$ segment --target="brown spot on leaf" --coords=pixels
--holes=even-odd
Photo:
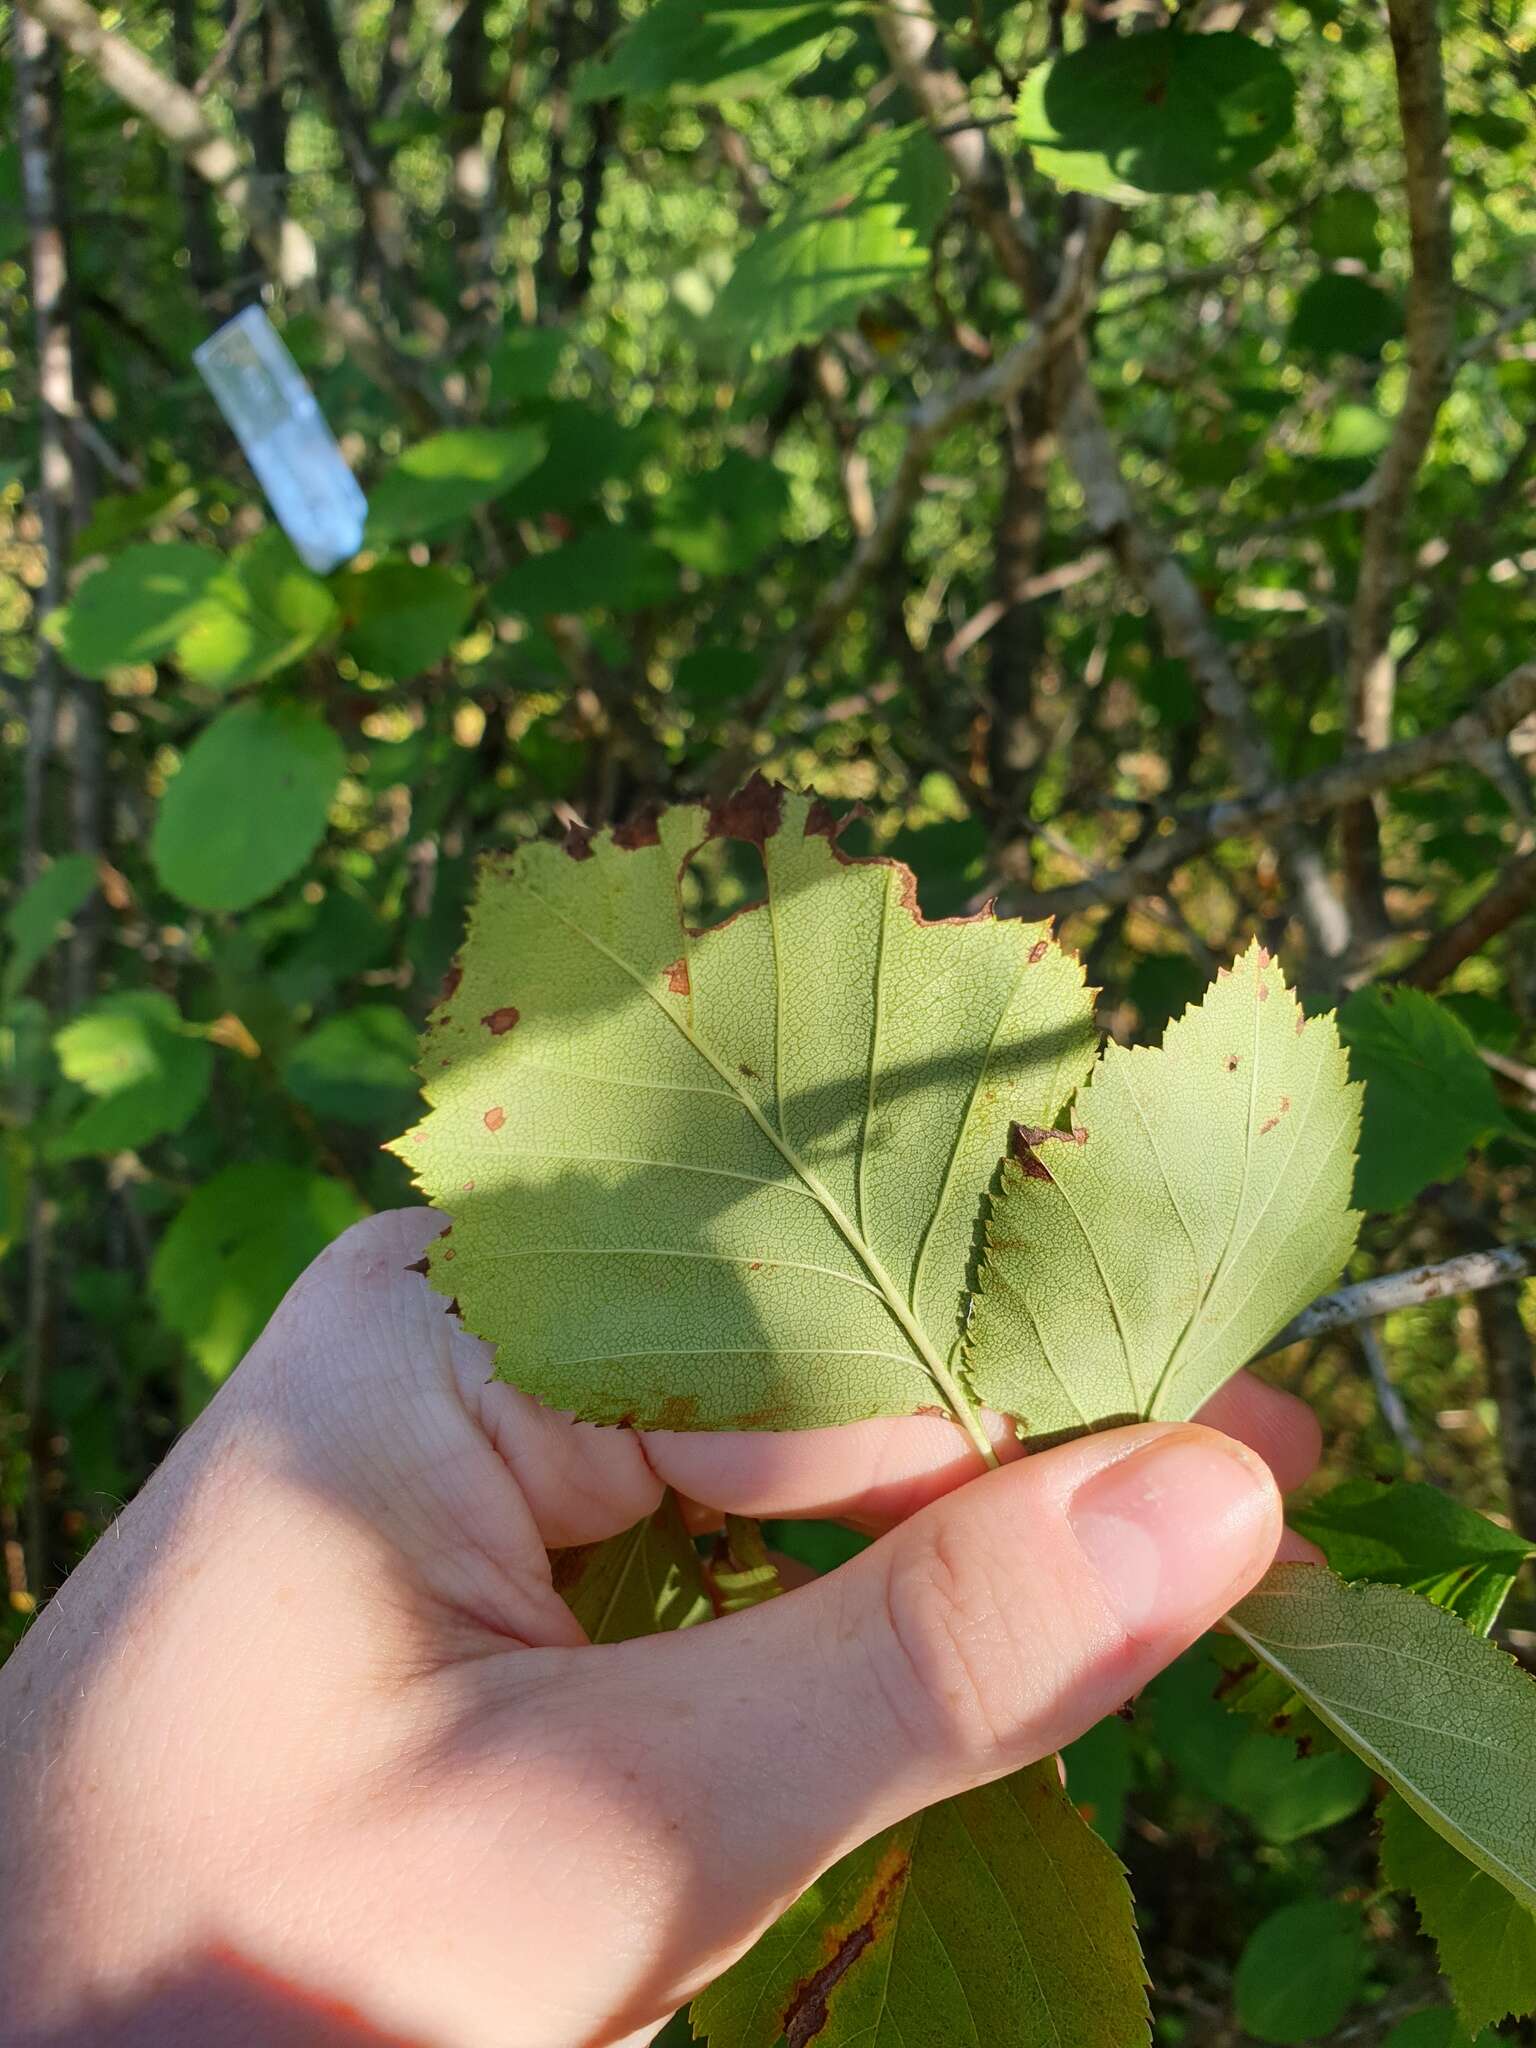
[[[615,828],[612,833],[612,844],[624,850],[637,850],[660,843],[658,806],[652,805],[644,808],[630,821]]]
[[[894,1912],[896,1900],[911,1868],[907,1851],[893,1847],[879,1861],[870,1886],[852,1910],[853,1924],[840,1934],[834,1926],[825,1938],[832,1945],[826,1962],[796,1985],[780,2021],[786,2048],[806,2048],[829,2024],[831,1995],[858,1960],[883,1935]]]
[[[573,860],[582,861],[592,857],[592,829],[579,821],[573,819],[568,825],[562,844],[563,851]]]
[[[462,1321],[462,1311],[458,1297],[453,1297],[447,1303],[445,1313],[457,1319]]]
[[[1268,967],[1271,963],[1273,957],[1266,946],[1260,945],[1257,952],[1257,964],[1261,970]]]
[[[498,1105],[490,1108],[484,1113],[483,1121],[486,1129],[494,1134],[502,1128],[507,1120],[504,1108]]]
[[[1283,1094],[1280,1098],[1279,1109],[1281,1115],[1288,1113],[1291,1107],[1291,1098],[1287,1095]]]
[[[445,1263],[453,1261],[456,1257],[456,1251],[451,1248],[444,1251],[441,1256]]]
[[[698,1398],[692,1395],[674,1395],[665,1399],[658,1410],[652,1427],[659,1430],[685,1431],[698,1427]]]
[[[1011,1128],[1010,1150],[1025,1176],[1032,1179],[1051,1181],[1053,1177],[1039,1156],[1036,1148],[1053,1141],[1080,1146],[1087,1144],[1088,1133],[1086,1127],[1078,1126],[1070,1130],[1016,1125]]]
[[[510,1031],[519,1022],[520,1012],[515,1006],[507,1005],[498,1008],[484,1015],[480,1021],[494,1036],[500,1036]]]
[[[804,836],[822,836],[834,842],[846,823],[846,819],[840,820],[823,799],[816,798],[809,807],[804,828]]]
[[[1260,1125],[1259,1135],[1265,1135],[1279,1124],[1279,1115],[1272,1115]]]
[[[1225,1070],[1230,1073],[1237,1071],[1240,1064],[1239,1056],[1234,1053],[1228,1053],[1223,1062]]]
[[[710,836],[729,837],[764,848],[767,839],[778,831],[782,820],[783,789],[755,773],[742,789],[711,806],[709,817]]]
[[[753,1272],[762,1270],[764,1261],[759,1260],[748,1261],[748,1270]]]
[[[1298,1011],[1295,1028],[1296,1035],[1300,1036],[1305,1030],[1308,1020],[1304,1012]]]
[[[457,992],[462,980],[462,967],[456,960],[444,975],[440,991],[439,1001],[447,1001]]]
[[[1050,950],[1050,942],[1048,938],[1042,938],[1033,945],[1028,956],[1028,964],[1038,964]]]
[[[670,992],[675,995],[687,997],[692,993],[688,963],[685,957],[680,957],[663,970]]]
[[[424,1256],[417,1261],[409,1263],[405,1268],[406,1272],[416,1273],[424,1276],[428,1275],[430,1268],[428,1258]]]
[[[1269,1000],[1270,990],[1270,985],[1261,979],[1258,985],[1258,998],[1261,1002]]]
[[[757,1071],[747,1064],[739,1064],[738,1071],[743,1077],[754,1080],[761,1078]]]
[[[476,1186],[476,1182],[472,1179],[463,1182],[461,1192],[473,1192]]]

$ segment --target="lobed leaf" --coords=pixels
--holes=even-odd
[[[485,868],[456,987],[430,1020],[422,1058],[430,1116],[396,1145],[430,1199],[453,1213],[453,1231],[431,1248],[432,1283],[457,1299],[467,1326],[497,1345],[497,1372],[548,1402],[598,1421],[676,1428],[801,1428],[964,1401],[951,1372],[982,1199],[1012,1122],[1054,1118],[1093,1053],[1083,972],[1039,926],[981,917],[930,926],[915,911],[910,873],[892,862],[848,860],[818,806],[760,783],[718,814],[678,807],[641,829],[529,846]],[[683,900],[691,858],[724,835],[758,849],[767,898],[708,930],[693,926]]]
[[[1071,1129],[1025,1131],[987,1222],[985,1252],[967,1342],[965,1368],[971,1390],[1039,1438],[1137,1417],[1187,1419],[1303,1305],[1334,1281],[1353,1247],[1359,1218],[1347,1207],[1361,1091],[1347,1082],[1343,1054],[1331,1018],[1306,1019],[1269,954],[1255,945],[1167,1032],[1160,1049],[1110,1046],[1074,1105]]]

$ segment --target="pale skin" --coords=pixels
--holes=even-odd
[[[1129,1697],[1256,1582],[1282,1542],[1280,1492],[1308,1476],[1319,1442],[1308,1410],[1250,1378],[1234,1381],[1196,1426],[1140,1425],[1025,1458],[995,1419],[1002,1469],[988,1473],[952,1425],[924,1417],[787,1436],[651,1436],[574,1424],[489,1378],[489,1358],[411,1268],[441,1222],[410,1210],[358,1225],[303,1276],[241,1368],[43,1614],[0,1676],[0,2045],[9,2048],[267,2048],[388,2041],[423,2048],[637,2048],[835,1858],[903,1815],[1052,1753]],[[553,1589],[546,1550],[613,1536],[655,1508],[666,1484],[711,1507],[755,1514],[834,1515],[883,1534],[858,1560],[778,1601],[683,1634],[594,1648]]]

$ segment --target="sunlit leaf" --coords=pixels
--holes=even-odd
[[[1464,1169],[1469,1151],[1506,1122],[1492,1078],[1464,1024],[1428,995],[1410,988],[1366,988],[1352,995],[1339,1014],[1339,1029],[1349,1051],[1351,1074],[1367,1084],[1354,1196],[1364,1210],[1387,1211],[1403,1207],[1433,1182],[1456,1178]]]
[[[1153,194],[1183,194],[1226,188],[1264,161],[1291,131],[1294,90],[1286,64],[1274,49],[1237,33],[1199,34],[1176,28],[1095,41],[1030,71],[1018,100],[1017,132],[1043,174],[1059,184],[1131,204]]]
[[[49,1143],[49,1155],[61,1160],[133,1149],[184,1128],[204,1102],[211,1081],[213,1054],[207,1038],[187,1029],[172,999],[156,991],[142,990],[110,995],[57,1032],[54,1043],[61,1073],[96,1099]]]
[[[207,589],[205,602],[174,643],[176,658],[190,679],[218,689],[231,689],[268,678],[295,662],[328,635],[338,619],[337,606],[327,586],[301,563],[284,534],[271,527],[232,553]]]
[[[47,631],[68,665],[84,677],[101,678],[117,667],[157,659],[169,652],[207,604],[210,589],[224,571],[224,557],[210,549],[178,542],[133,546],[85,579],[64,611],[51,615]]]
[[[579,67],[575,88],[578,99],[666,96],[684,100],[746,99],[783,85],[817,61],[840,19],[856,11],[846,0],[656,0],[618,36],[604,55]]]
[[[370,490],[366,537],[371,546],[383,546],[437,532],[505,494],[534,471],[546,455],[547,441],[537,428],[522,426],[506,430],[481,427],[451,429],[410,446]]]
[[[785,212],[753,236],[712,309],[713,324],[763,358],[782,352],[852,318],[868,299],[912,281],[928,268],[930,239],[949,196],[948,176],[937,146],[924,128],[880,131],[806,178]]]
[[[304,865],[325,830],[329,807],[344,767],[342,745],[322,719],[296,705],[247,701],[224,712],[197,737],[161,801],[150,848],[161,883],[180,901],[207,910],[238,910],[267,896]]]
[[[1166,1032],[1160,1049],[1110,1045],[1074,1104],[1070,1131],[1025,1130],[992,1209],[965,1356],[968,1380],[981,1400],[1019,1418],[1032,1437],[1047,1437],[1121,1418],[1188,1418],[1299,1309],[1336,1279],[1353,1246],[1359,1218],[1348,1207],[1360,1089],[1348,1083],[1337,1031],[1327,1016],[1306,1021],[1276,963],[1256,945]]]
[[[455,1225],[431,1253],[434,1284],[457,1297],[467,1326],[498,1345],[498,1372],[548,1401],[595,1419],[675,1427],[804,1427],[945,1403],[980,1204],[1013,1120],[1050,1120],[1085,1067],[1093,1041],[1081,971],[1038,926],[991,919],[926,926],[913,913],[906,870],[842,857],[820,811],[761,783],[715,817],[684,807],[625,834],[527,846],[485,869],[454,994],[432,1017],[421,1060],[431,1115],[396,1148]],[[768,903],[699,932],[678,893],[678,871],[716,833],[761,849]]]

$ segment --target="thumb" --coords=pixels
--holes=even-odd
[[[925,1805],[1007,1774],[1056,1750],[1124,1702],[1238,1600],[1270,1564],[1283,1528],[1273,1476],[1257,1455],[1219,1432],[1193,1425],[1144,1425],[1092,1436],[989,1473],[929,1506],[832,1575],[764,1606],[683,1635],[629,1646],[650,1658],[647,1690],[675,1699],[649,1726],[687,1730],[674,1757],[663,1733],[653,1762],[690,1789],[676,1810],[699,1816],[695,1855],[707,1860],[721,1946],[735,1946],[848,1849]]]

